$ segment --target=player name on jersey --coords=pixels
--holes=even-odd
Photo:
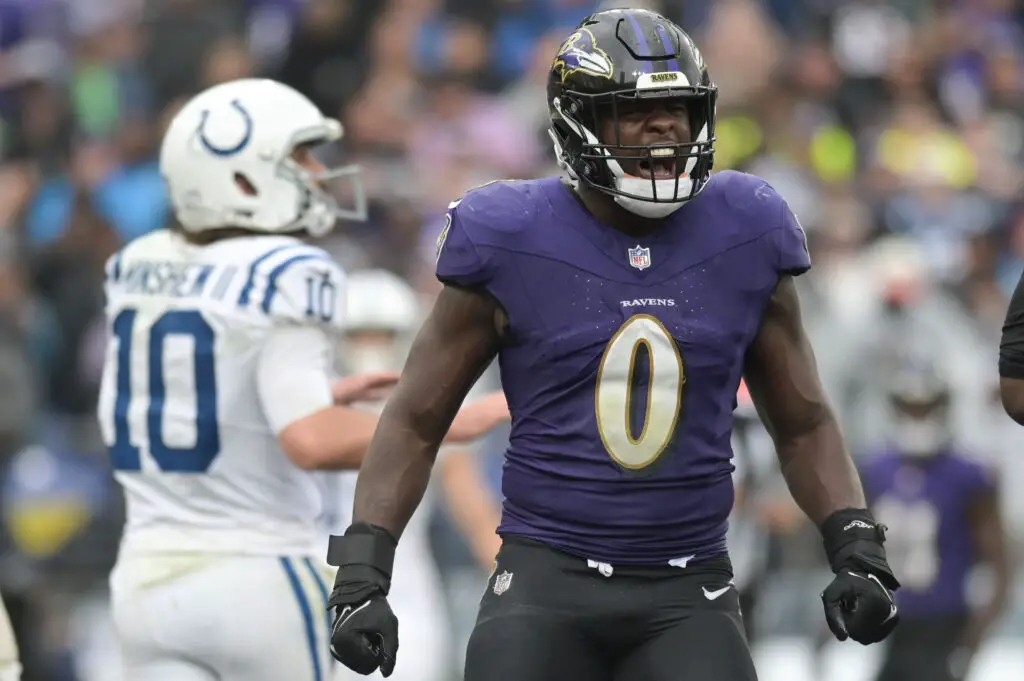
[[[136,261],[119,274],[119,287],[125,294],[159,295],[174,297],[194,297],[202,295],[215,269],[215,265],[205,264],[186,264],[170,262]]]

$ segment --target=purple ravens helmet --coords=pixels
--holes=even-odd
[[[714,160],[716,86],[711,82],[705,62],[691,38],[675,23],[652,11],[634,9],[614,9],[593,14],[582,21],[560,47],[550,69],[547,91],[551,125],[549,130],[559,162],[573,180],[614,197],[620,205],[634,213],[651,218],[665,217],[701,192],[709,178]],[[635,146],[618,144],[619,110],[645,100],[668,100],[685,103],[693,139],[679,145]],[[600,129],[612,117],[616,139],[600,139]],[[631,175],[623,168],[640,158],[641,176]]]

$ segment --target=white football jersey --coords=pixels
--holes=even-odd
[[[225,239],[205,246],[191,244],[175,231],[162,230],[133,241],[108,261],[106,274],[107,316],[110,333],[97,412],[116,476],[126,495],[127,517],[122,550],[147,553],[188,551],[283,555],[321,553],[324,545],[316,521],[321,509],[317,487],[311,475],[295,466],[280,449],[276,434],[288,423],[276,423],[269,402],[295,399],[261,391],[257,372],[268,370],[261,354],[270,335],[284,328],[320,327],[333,341],[341,333],[344,311],[344,273],[323,250],[287,236],[257,236]],[[331,404],[327,376],[308,413]]]

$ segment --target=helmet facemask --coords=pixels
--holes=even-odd
[[[593,189],[612,196],[619,205],[633,213],[648,218],[664,218],[698,195],[706,185],[713,163],[716,89],[712,86],[658,88],[650,87],[596,94],[564,89],[561,95],[552,99],[553,125],[549,133],[554,143],[556,155],[574,182],[582,182]],[[681,100],[686,103],[693,139],[683,143],[659,145],[622,145],[620,138],[620,110],[643,101],[664,101]],[[603,141],[599,137],[603,122],[610,118],[616,139]]]
[[[299,163],[290,154],[279,161],[277,175],[295,185],[299,189],[298,207],[293,229],[304,229],[313,237],[323,236],[332,230],[337,220],[366,221],[368,212],[366,197],[362,182],[361,168],[354,164],[332,165],[332,161],[338,156],[337,141],[340,137],[340,127],[336,135],[332,125],[325,130],[310,131],[296,136],[292,149],[307,145],[310,155],[317,161],[318,169],[311,169]]]

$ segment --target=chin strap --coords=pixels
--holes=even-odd
[[[660,202],[646,201],[632,197],[617,195],[613,195],[615,202],[621,207],[629,212],[644,218],[651,219],[660,219],[668,217],[684,205],[687,201],[669,202]]]

